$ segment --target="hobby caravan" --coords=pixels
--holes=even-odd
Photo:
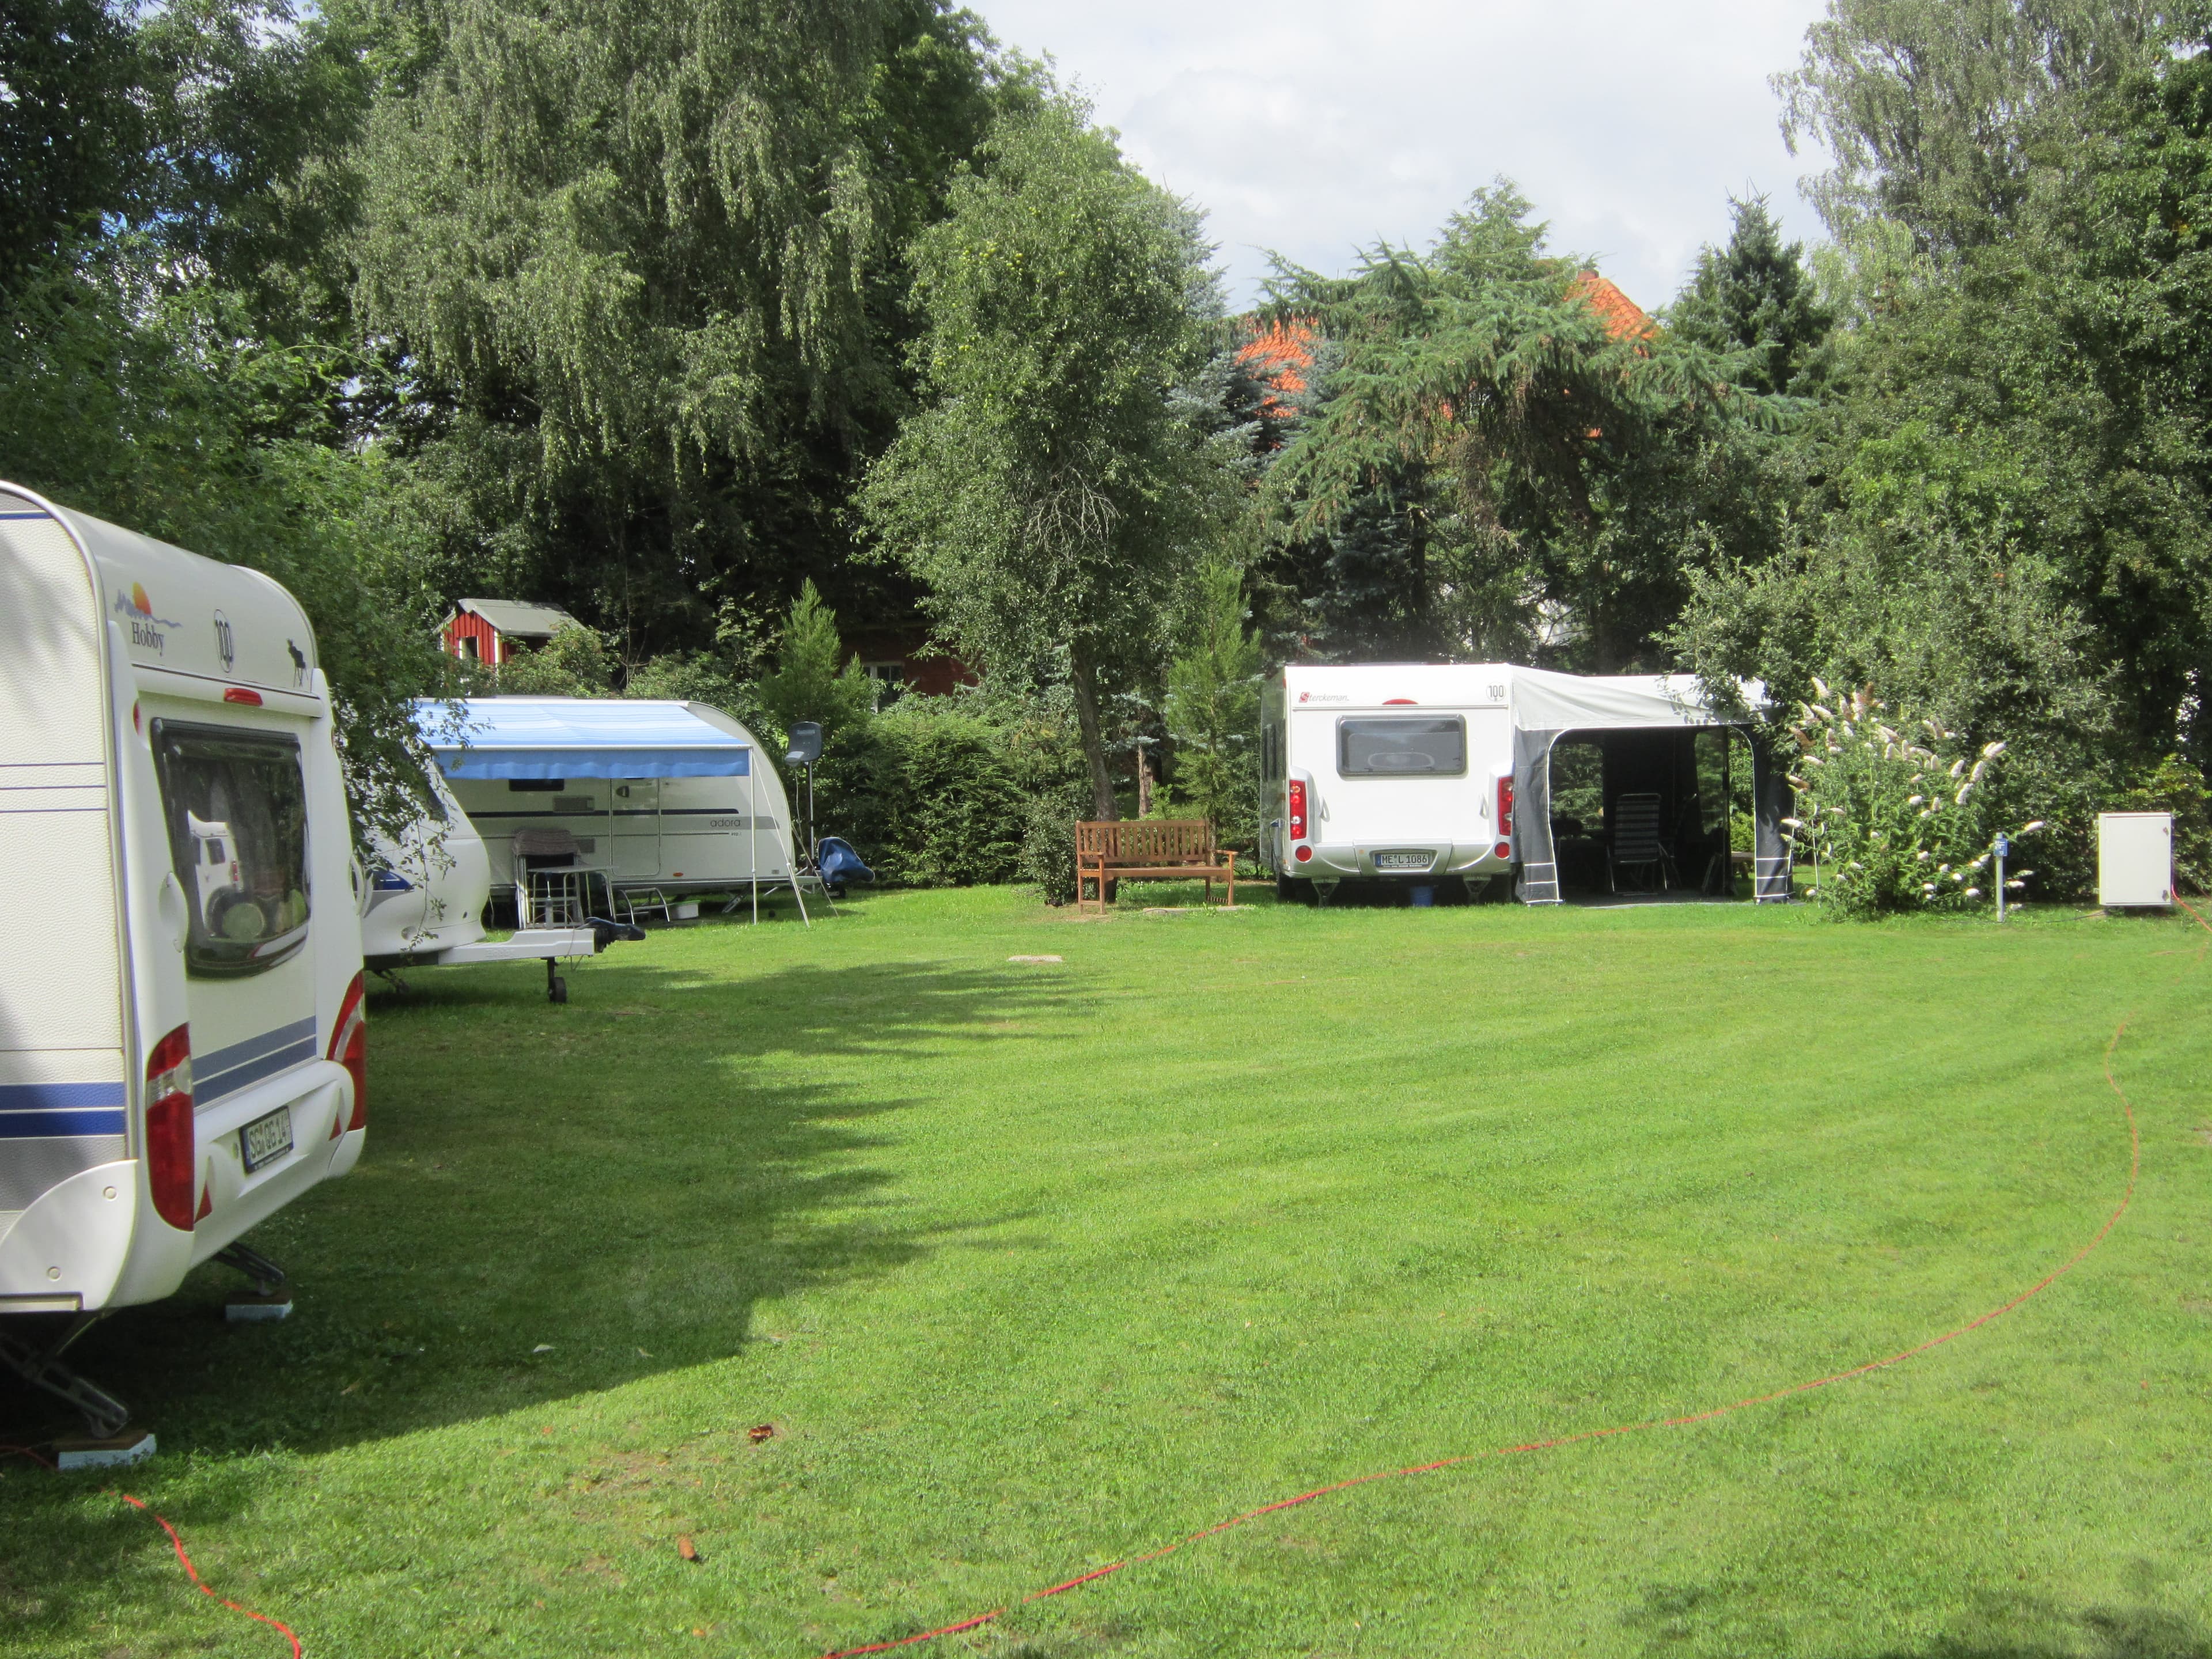
[[[264,574],[200,557],[0,484],[0,864],[29,885],[20,919],[37,933],[0,956],[0,1360],[79,1406],[96,1434],[114,1435],[125,1421],[121,1407],[62,1367],[61,1349],[100,1314],[169,1296],[191,1266],[219,1255],[260,1282],[269,1313],[282,1311],[282,1273],[236,1243],[242,1234],[359,1158],[365,1134],[365,1054],[358,894],[329,691],[306,616],[290,595]]]

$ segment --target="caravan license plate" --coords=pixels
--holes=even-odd
[[[241,1132],[241,1153],[245,1170],[251,1172],[293,1151],[294,1142],[290,1110],[287,1105],[246,1126]]]
[[[1434,862],[1434,854],[1425,851],[1378,852],[1374,858],[1377,871],[1411,872],[1426,872]]]

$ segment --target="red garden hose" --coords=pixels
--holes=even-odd
[[[294,1659],[301,1659],[302,1648],[300,1638],[284,1623],[218,1594],[200,1577],[173,1524],[133,1494],[110,1488],[112,1494],[131,1506],[151,1516],[167,1534],[176,1557],[195,1589],[224,1607],[274,1629],[289,1641]],[[26,1447],[0,1445],[0,1455],[11,1454],[26,1457],[58,1473],[56,1465],[36,1451]]]

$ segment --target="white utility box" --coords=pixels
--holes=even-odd
[[[2165,907],[2172,903],[2172,817],[2169,812],[2117,812],[2099,815],[2099,902],[2106,908]]]

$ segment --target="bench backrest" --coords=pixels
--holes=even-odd
[[[1076,848],[1079,858],[1103,858],[1107,863],[1137,864],[1211,863],[1215,854],[1212,825],[1207,820],[1124,820],[1106,822],[1081,822],[1076,825]]]

